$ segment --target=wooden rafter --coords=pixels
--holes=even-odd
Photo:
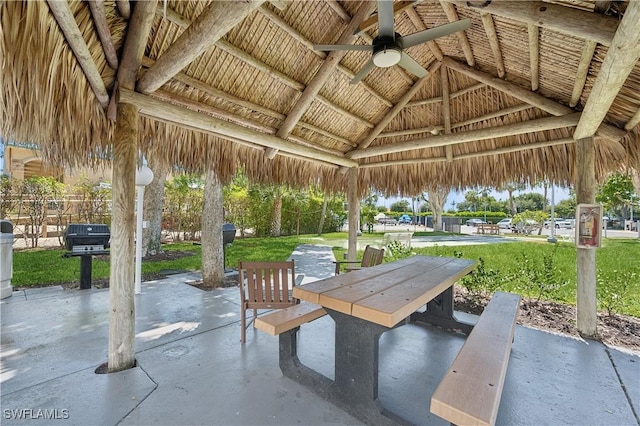
[[[103,48],[108,65],[114,69],[118,69],[118,58],[111,37],[111,33],[108,25],[104,8],[104,0],[90,0],[88,2],[91,12],[94,24]]]
[[[351,21],[351,17],[341,5],[335,0],[327,0],[327,3],[330,8],[342,19],[344,23],[348,23]]]
[[[431,77],[436,70],[441,66],[440,62],[435,61],[427,70],[428,74],[424,77],[420,79],[407,91],[403,95],[396,105],[390,110],[387,113],[378,123],[369,134],[366,135],[362,140],[358,142],[358,149],[364,149],[368,147],[382,131],[398,114]]]
[[[283,139],[273,135],[263,133],[232,123],[225,121],[175,105],[130,90],[122,89],[120,95],[122,102],[133,104],[137,107],[141,115],[163,122],[175,124],[195,130],[239,139],[269,148],[280,150],[306,158],[310,158],[345,167],[357,167],[357,162],[337,155],[333,155],[318,149],[300,145]]]
[[[395,131],[383,132],[377,137],[379,138],[405,136],[417,134],[426,133],[438,134],[444,131],[444,127],[439,125],[437,126],[432,126],[419,128],[399,130]]]
[[[595,41],[606,46],[610,45],[619,22],[616,18],[542,1],[493,1],[481,7],[475,7],[463,0],[447,0],[461,7],[470,7],[476,10],[500,16],[517,21],[535,25],[539,27],[569,35],[581,39]]]
[[[633,116],[625,126],[625,130],[626,130],[630,131],[631,130],[640,123],[640,107],[635,113]]]
[[[422,31],[427,29],[424,23],[418,14],[412,6],[404,11],[418,31]],[[437,44],[435,40],[431,40],[426,43],[433,55],[440,61],[442,60],[443,54],[440,48]]]
[[[528,26],[529,54],[530,62],[530,68],[531,90],[535,92],[539,87],[539,31],[538,26],[530,22]]]
[[[473,159],[478,157],[503,154],[551,147],[552,146],[571,144],[575,142],[572,138],[559,139],[541,142],[497,148],[489,150],[478,151],[465,154],[456,155],[453,160]],[[447,157],[441,156],[440,157],[420,158],[413,159],[393,160],[367,163],[359,165],[361,169],[378,167],[430,163],[435,163],[448,161]]]
[[[555,101],[547,98],[537,93],[532,92],[506,80],[496,78],[488,74],[461,63],[450,57],[443,58],[443,64],[452,69],[486,84],[509,95],[551,114],[558,116],[569,114],[575,111],[574,110]],[[602,136],[617,142],[626,135],[625,131],[609,124],[603,123],[598,129],[598,133]]]
[[[277,9],[281,11],[286,9],[291,0],[269,0],[267,1]]]
[[[475,66],[475,61],[471,47],[465,32],[463,31],[459,31],[455,33],[458,38],[459,43],[462,50],[465,56],[467,62],[469,66]],[[450,22],[454,22],[459,20],[457,12],[455,6],[445,0],[440,0],[440,3],[447,17]]]
[[[100,105],[106,109],[109,102],[109,97],[104,83],[95,63],[92,58],[88,47],[84,39],[67,1],[48,0],[48,5],[73,53]]]
[[[447,68],[443,66],[440,70],[441,77],[442,97],[442,119],[444,131],[445,134],[450,134],[451,132],[450,98],[450,88]],[[453,159],[453,151],[451,145],[445,145],[445,151],[447,160],[450,161]]]
[[[451,99],[452,99],[474,91],[482,88],[487,85],[483,83],[478,83],[463,89],[457,91],[449,94]],[[425,99],[412,101],[407,104],[407,107],[411,107],[441,102],[443,97],[439,96],[440,97],[436,97]]]
[[[586,42],[582,50],[581,56],[572,93],[571,99],[569,104],[571,107],[575,107],[579,101],[585,85],[589,69],[596,47],[596,43],[592,41],[586,41]]]
[[[481,17],[486,34],[493,54],[496,67],[499,78],[504,78],[505,73],[505,69],[501,50],[492,15],[485,13],[480,13]]]
[[[375,127],[375,125],[369,121],[359,116],[329,100],[321,95],[315,95],[317,96],[313,99],[321,103],[342,115],[350,118],[353,120],[358,122],[366,127],[371,128]]]
[[[629,3],[593,86],[583,111],[583,115],[574,133],[574,139],[581,139],[593,136],[601,124],[615,98],[640,57],[640,13],[640,2],[633,1]]]
[[[118,10],[120,14],[125,20],[129,19],[131,14],[130,9],[130,4],[129,0],[116,0],[116,5]]]
[[[378,13],[373,14],[367,19],[360,24],[359,28],[359,32],[365,32],[377,25],[378,21]],[[393,8],[393,14],[394,16],[408,9],[413,7],[417,0],[411,1],[401,1],[394,3]]]
[[[144,54],[152,24],[157,1],[136,2],[129,24],[117,76],[118,86],[132,90],[134,89],[138,72],[142,64]]]
[[[155,65],[142,76],[137,85],[137,90],[143,93],[150,93],[155,91],[217,41],[232,28],[261,5],[265,0],[249,0],[245,2],[211,2],[207,7],[198,17],[156,61]]]
[[[307,85],[278,131],[277,136],[285,140],[302,116],[307,110],[329,77],[346,53],[345,51],[331,51],[316,74]],[[364,18],[369,15],[375,5],[373,2],[365,2],[354,16],[351,21],[343,31],[337,43],[342,44],[352,43],[355,39],[353,32]],[[267,156],[274,155],[272,150]]]
[[[523,122],[519,122],[491,128],[478,129],[466,132],[446,134],[391,144],[376,146],[361,150],[352,151],[346,154],[347,158],[356,159],[365,158],[380,155],[444,146],[493,138],[504,137],[522,134],[575,126],[579,121],[581,113],[574,113],[561,116],[549,117]]]
[[[258,10],[284,31],[312,52],[322,59],[325,59],[327,54],[323,51],[315,50],[311,41],[309,40],[278,15],[269,9],[263,6]],[[361,81],[360,86],[377,98],[388,107],[393,107],[392,103],[368,84]],[[339,64],[336,69],[346,75],[348,79],[353,79],[356,74],[341,64]]]

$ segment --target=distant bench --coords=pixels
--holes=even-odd
[[[411,247],[411,240],[414,232],[395,232],[393,233],[385,233],[383,237],[385,246],[389,244],[390,242],[394,241],[398,241],[407,247]]]
[[[492,234],[499,235],[500,231],[499,225],[495,224],[478,224],[477,229],[477,233],[480,234]]]
[[[520,296],[508,293],[496,292],[466,340],[462,348],[432,396],[430,411],[453,424],[460,425],[494,425],[496,420],[513,340]]]

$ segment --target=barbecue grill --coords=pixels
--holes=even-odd
[[[65,244],[65,248],[73,253],[84,253],[103,252],[109,247],[110,233],[108,226],[104,224],[69,224],[64,234]]]

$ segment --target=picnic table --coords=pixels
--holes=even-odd
[[[407,423],[402,417],[381,408],[378,399],[378,342],[381,334],[408,321],[419,321],[459,330],[468,333],[473,327],[457,321],[453,314],[453,284],[475,268],[475,262],[467,259],[420,256],[415,256],[394,262],[384,264],[337,276],[294,288],[293,296],[304,301],[322,306],[335,322],[335,380],[331,380],[302,364],[297,356],[297,334],[293,332],[280,334],[280,366],[284,375],[309,387],[319,394],[367,423],[380,424]],[[421,314],[415,311],[427,304],[427,310]]]

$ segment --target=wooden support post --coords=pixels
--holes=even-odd
[[[450,101],[450,90],[448,74],[447,68],[443,66],[440,70],[441,74],[442,100],[442,120],[445,134],[450,134],[451,132]],[[453,160],[453,150],[451,145],[445,145],[445,154],[448,162]]]
[[[595,338],[597,334],[596,275],[596,253],[595,249],[577,248],[577,330],[584,338]],[[576,140],[575,173],[575,183],[577,203],[595,203],[595,146],[593,137]]]
[[[138,129],[138,109],[130,104],[119,103],[117,109],[117,115],[113,157],[111,248],[109,299],[109,325],[108,372],[115,372],[131,368],[135,365],[135,316],[134,293],[134,271],[132,259],[134,259],[134,222],[135,176]]]
[[[359,216],[358,180],[358,168],[351,168],[348,172],[348,186],[347,190],[348,214],[348,256],[347,260],[352,261],[356,261],[357,243],[357,236]]]

